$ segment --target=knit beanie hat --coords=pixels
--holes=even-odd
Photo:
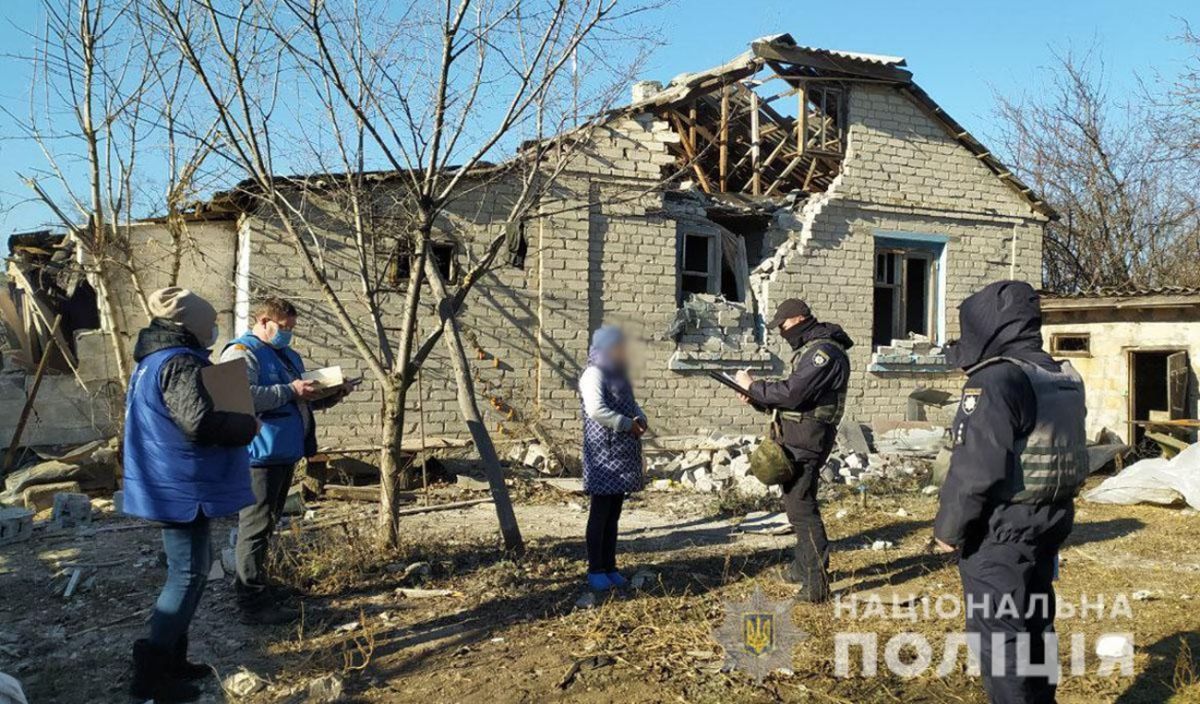
[[[207,346],[213,344],[213,330],[216,323],[216,311],[208,301],[187,289],[176,287],[167,287],[154,292],[149,296],[148,304],[151,315],[155,318],[166,320],[177,324],[193,334],[200,343]]]

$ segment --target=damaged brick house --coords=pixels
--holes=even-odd
[[[785,297],[805,297],[819,317],[841,323],[858,344],[850,351],[854,369],[848,414],[861,421],[903,417],[910,392],[921,386],[956,392],[962,376],[946,367],[935,346],[956,333],[955,306],[970,293],[996,278],[1015,278],[1040,283],[1043,226],[1055,213],[914,83],[903,58],[809,48],[783,35],[756,40],[742,56],[710,70],[678,76],[668,84],[638,83],[632,104],[613,113],[558,182],[555,204],[523,227],[522,257],[494,270],[470,296],[463,325],[480,361],[476,374],[491,422],[505,435],[522,436],[531,422],[548,434],[571,440],[578,434],[578,402],[574,387],[584,361],[590,332],[603,321],[625,324],[644,345],[637,383],[641,402],[659,436],[761,431],[763,420],[702,374],[704,370],[749,367],[762,375],[782,373],[789,355],[776,335],[763,329],[764,314]],[[297,263],[290,245],[269,219],[230,201],[210,203],[202,214],[205,257],[182,278],[196,277],[222,313],[223,336],[244,326],[251,292],[272,291],[295,298],[303,312],[297,347],[310,360],[356,370],[360,365]],[[506,183],[496,182],[455,204],[445,223],[470,252],[445,243],[437,253],[450,276],[474,252],[504,229]],[[362,392],[324,418],[323,445],[362,449],[374,444],[380,398],[369,380]],[[464,436],[449,380],[435,356],[427,367],[421,402],[426,434]],[[338,291],[353,292],[359,281],[335,259],[353,255],[333,231],[324,251]],[[928,337],[931,344],[892,345],[912,334]],[[403,295],[396,293],[385,301],[399,319]]]

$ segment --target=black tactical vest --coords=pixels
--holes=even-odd
[[[847,395],[847,389],[828,389],[817,399],[813,407],[805,410],[776,411],[778,419],[798,422],[807,419],[815,420],[821,423],[835,426],[839,424],[844,414]],[[792,358],[793,370],[806,353],[819,344],[827,343],[844,352],[844,347],[830,338],[818,338],[808,342],[796,351]]]

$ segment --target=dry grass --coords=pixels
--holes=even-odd
[[[658,573],[658,579],[638,593],[606,599],[593,610],[574,609],[584,569],[577,541],[533,538],[521,560],[503,559],[490,537],[432,539],[415,529],[397,551],[383,553],[374,546],[367,521],[286,537],[280,569],[289,580],[327,598],[346,620],[359,620],[350,631],[333,632],[331,617],[276,645],[289,658],[282,679],[335,669],[368,679],[358,686],[367,697],[396,702],[453,695],[463,701],[487,694],[495,701],[649,701],[984,702],[979,679],[968,677],[962,659],[947,678],[930,671],[910,680],[883,673],[872,678],[834,676],[834,634],[843,631],[875,632],[881,649],[893,635],[910,632],[923,634],[933,647],[936,668],[947,634],[961,630],[960,619],[835,618],[831,606],[795,605],[792,621],[810,635],[793,654],[794,675],[774,674],[760,684],[739,673],[722,672],[723,654],[711,635],[729,601],[744,599],[758,584],[771,599],[791,598],[790,588],[775,578],[770,568],[787,557],[782,545],[743,540],[711,545],[654,544],[625,559]],[[1118,702],[1122,704],[1200,701],[1200,620],[1195,613],[1200,600],[1200,519],[1155,507],[1117,507],[1080,504],[1076,531],[1063,553],[1060,597],[1078,604],[1083,595],[1108,597],[1150,589],[1152,599],[1131,602],[1134,618],[1114,623],[1089,619],[1059,620],[1059,632],[1065,644],[1075,632],[1086,635],[1089,650],[1103,632],[1127,630],[1136,634],[1135,678],[1097,677],[1095,656],[1087,658],[1089,675],[1065,680],[1059,688],[1059,702]],[[911,492],[871,491],[866,498],[848,492],[829,499],[824,510],[835,549],[831,564],[836,588],[851,593],[939,595],[960,593],[955,565],[921,553],[937,501]],[[452,590],[456,596],[439,600],[398,602],[390,595],[399,578],[396,566],[426,560],[433,566],[428,586]],[[454,639],[413,646],[413,634],[436,628],[462,626]],[[893,541],[894,549],[879,552],[865,548],[875,539]]]

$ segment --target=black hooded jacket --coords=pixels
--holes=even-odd
[[[258,430],[254,415],[215,410],[210,395],[202,383],[200,371],[206,364],[191,354],[179,354],[166,361],[161,368],[158,382],[166,405],[172,419],[188,439],[198,444],[236,447],[249,445]],[[134,350],[134,360],[138,362],[154,352],[171,347],[186,347],[203,350],[207,349],[191,332],[167,321],[156,319],[140,331]]]
[[[753,405],[760,410],[808,411],[821,404],[831,392],[843,392],[849,387],[850,363],[845,351],[855,344],[838,324],[819,322],[813,317],[781,333],[794,350],[798,350],[813,340],[828,339],[838,344],[824,342],[815,345],[794,362],[792,372],[787,378],[777,381],[754,381],[747,391]],[[798,461],[819,459],[829,451],[836,436],[836,428],[813,420],[782,422],[780,441]]]
[[[962,545],[983,534],[1001,502],[991,497],[1003,486],[1009,473],[1019,471],[1016,444],[1033,430],[1038,414],[1033,388],[1023,370],[1011,363],[994,363],[972,372],[979,363],[998,357],[1016,358],[1055,371],[1059,367],[1042,348],[1040,301],[1034,289],[1025,282],[1002,281],[991,284],[965,300],[959,308],[961,340],[947,346],[947,361],[969,372],[960,405],[952,426],[953,448],[950,468],[940,493],[940,504],[934,527],[935,536],[949,545]],[[1025,526],[1019,530],[1037,530],[1037,526]],[[1021,514],[1025,508],[1013,506]]]

